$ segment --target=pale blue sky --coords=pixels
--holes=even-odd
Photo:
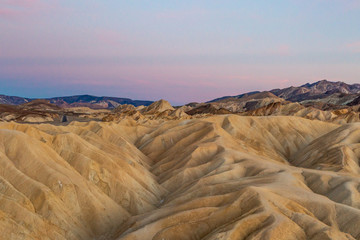
[[[45,97],[78,94],[106,95],[154,100],[163,98],[177,104],[194,101],[204,101],[225,95],[232,95],[254,90],[266,90],[325,79],[350,83],[360,82],[360,2],[343,0],[285,1],[146,1],[34,0],[0,0],[0,94],[6,94],[33,97]]]

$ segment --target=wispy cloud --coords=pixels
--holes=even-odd
[[[42,2],[39,0],[4,0],[3,3],[4,4],[9,6],[13,6],[28,7],[39,4],[40,3]]]
[[[37,14],[40,12],[43,12],[57,5],[57,1],[52,1],[51,5],[49,2],[48,2],[40,0],[3,0],[0,4],[0,18],[8,18],[12,19],[26,17]]]
[[[8,8],[0,8],[0,19],[1,17],[6,18],[10,18],[15,17],[21,13],[17,10],[12,9]]]
[[[345,45],[345,49],[352,52],[353,53],[360,53],[360,41],[356,41],[356,42],[349,43]]]

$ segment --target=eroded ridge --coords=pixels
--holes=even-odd
[[[360,181],[358,169],[360,125],[356,123],[341,125],[295,117],[245,117],[233,115],[222,115],[204,118],[181,120],[158,121],[154,120],[138,121],[126,118],[118,122],[92,122],[82,123],[74,122],[66,126],[56,126],[48,124],[33,124],[0,123],[0,217],[0,230],[7,239],[328,239],[360,239],[360,209]]]

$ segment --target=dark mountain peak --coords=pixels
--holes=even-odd
[[[303,85],[299,86],[302,87],[310,88],[317,85],[329,84],[334,83],[336,82],[332,82],[325,79],[312,83],[307,83]]]
[[[356,84],[350,85],[340,81],[334,82],[325,79],[312,83],[307,83],[298,87],[293,87],[282,89],[275,89],[271,91],[271,92],[280,97],[290,101],[297,102],[314,99],[322,99],[330,96],[334,94],[343,94],[347,95],[360,93],[360,85]]]
[[[0,95],[0,104],[4,104],[17,105],[29,102],[30,101],[32,100],[28,98],[26,98],[15,96]]]
[[[311,89],[318,89],[322,91],[326,91],[336,89],[344,88],[350,91],[353,89],[360,89],[360,84],[347,84],[343,82],[339,81],[335,82],[329,81],[325,79],[326,80],[321,80],[311,84],[309,83],[307,83],[299,87],[303,87]]]
[[[230,96],[218,98],[208,102],[226,102],[237,98],[245,100],[249,98],[250,99],[263,99],[269,97],[275,97],[271,94],[289,101],[295,102],[310,101],[322,101],[331,103],[338,102],[342,104],[345,104],[354,99],[360,94],[360,84],[348,84],[339,81],[335,82],[329,81],[325,79],[312,83],[307,83],[300,86],[292,86],[282,89],[278,88],[270,91],[256,92],[250,92],[235,96]]]
[[[58,110],[62,109],[60,107],[54,104],[51,104],[49,100],[43,99],[36,99],[29,102],[19,105],[19,108],[26,109],[36,110],[37,109],[45,109]]]
[[[234,96],[226,96],[214,99],[207,102],[206,103],[216,102],[229,98],[240,98],[248,96],[259,93],[262,93],[259,91],[251,91],[253,92],[249,92],[242,94]]]
[[[128,98],[108,97],[104,96],[100,97],[87,94],[77,95],[60,97],[48,98],[44,98],[36,101],[40,101],[47,100],[50,104],[54,104],[61,107],[87,107],[97,109],[115,108],[122,104],[130,104],[136,106],[136,107],[142,105],[147,106],[153,103],[153,101],[133,100]],[[36,99],[18,97],[2,95],[0,95],[0,104],[18,105],[34,101]]]

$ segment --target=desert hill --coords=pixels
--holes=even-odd
[[[360,119],[358,98],[350,101],[356,93],[357,85],[351,86],[322,82],[303,86],[294,92],[301,94],[310,93],[326,96],[320,99],[291,102],[286,96],[276,92],[255,92],[235,97],[228,97],[205,103],[192,103],[174,108],[167,100],[156,101],[147,106],[141,105],[123,104],[111,109],[92,109],[86,106],[65,108],[44,99],[29,101],[18,105],[0,104],[0,239],[28,240],[57,239],[135,240],[192,239],[280,239],[310,239],[319,240],[360,239],[360,144]]]
[[[168,101],[162,99],[157,101],[146,107],[142,106],[135,107],[131,105],[122,105],[116,108],[110,113],[101,120],[106,121],[119,121],[122,119],[126,119],[129,117],[137,121],[144,121],[157,119],[158,120],[173,120],[186,119],[191,118],[184,110],[183,108],[179,108],[175,109]]]
[[[170,110],[170,111],[174,110],[174,109],[168,101],[162,99],[153,103],[147,107],[141,109],[141,112],[144,114],[150,114],[159,113]]]
[[[12,121],[24,123],[41,123],[46,122],[56,124],[61,124],[63,116],[66,116],[66,122],[75,121],[79,121],[100,120],[111,111],[106,109],[101,109],[97,110],[86,107],[81,107],[63,108],[49,102],[49,100],[38,99],[18,105],[0,104],[0,119],[4,121]]]
[[[302,117],[308,119],[314,119],[324,121],[341,123],[360,122],[360,117],[359,108],[345,108],[334,110],[321,110],[312,106],[305,106],[298,103],[291,103],[287,102],[283,103],[279,102],[275,102],[259,108],[246,112],[240,113],[240,115],[249,116],[297,116]]]
[[[55,120],[60,118],[58,112],[61,108],[55,105],[51,104],[47,101],[43,100],[37,100],[25,103],[21,105],[16,106],[12,105],[0,104],[0,118],[6,121],[29,122],[51,122]]]
[[[0,229],[4,239],[360,239],[360,208],[359,188],[360,184],[358,161],[360,154],[357,134],[360,130],[359,123],[340,124],[289,116],[255,117],[230,114],[182,120],[156,120],[136,121],[130,117],[108,122],[73,122],[65,126],[38,124],[0,123],[0,158],[2,162],[0,174],[0,217]]]

